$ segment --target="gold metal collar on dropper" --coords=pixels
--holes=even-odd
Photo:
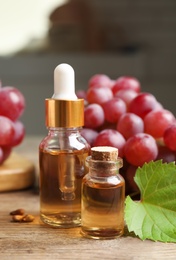
[[[73,127],[80,127],[84,125],[84,101],[83,99],[71,100],[63,100],[51,99],[47,99],[45,100],[46,118],[46,126],[49,127],[64,127],[68,128]]]
[[[64,127],[68,128],[73,127],[80,127],[84,125],[84,99],[78,99],[75,93],[75,76],[73,68],[69,65],[64,63],[57,66],[54,71],[54,93],[51,99],[45,99],[45,106],[46,112],[45,116],[46,126],[49,127]]]

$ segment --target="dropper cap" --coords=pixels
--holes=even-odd
[[[78,99],[75,93],[75,74],[73,68],[69,65],[64,63],[57,66],[54,71],[54,93],[51,99],[45,99],[46,117],[46,127],[63,127],[67,128],[74,127],[80,127],[84,125],[84,99]]]
[[[75,74],[73,68],[69,65],[64,63],[57,66],[54,71],[54,93],[52,97],[52,98],[62,100],[76,100],[78,99],[75,93]]]

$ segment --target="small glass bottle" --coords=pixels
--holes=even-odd
[[[45,100],[46,114],[46,125],[49,131],[47,136],[41,141],[39,148],[40,183],[40,217],[43,222],[52,226],[65,228],[79,226],[81,221],[81,183],[83,176],[87,173],[85,165],[85,160],[90,151],[90,147],[86,140],[81,136],[80,131],[84,121],[84,100],[75,98],[75,94],[69,97],[70,91],[69,86],[67,92],[65,89],[69,83],[73,81],[73,69],[68,64],[60,64],[55,71],[55,79],[55,92],[53,98]],[[72,80],[68,79],[67,76],[71,77]],[[65,90],[65,96],[62,94]]]
[[[82,198],[81,213],[82,217],[81,224],[81,234],[86,237],[96,239],[112,239],[118,237],[122,235],[124,231],[124,211],[125,189],[125,183],[123,177],[119,173],[119,168],[121,168],[123,164],[122,158],[118,158],[118,149],[111,147],[101,146],[103,147],[93,147],[91,150],[91,156],[87,156],[86,163],[89,168],[89,173],[85,175],[82,181]]]

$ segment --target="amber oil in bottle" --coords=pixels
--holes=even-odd
[[[81,225],[81,234],[86,237],[96,239],[111,239],[116,238],[122,235],[124,231],[124,211],[125,189],[125,185],[124,180],[119,173],[119,168],[121,168],[123,163],[121,158],[118,158],[118,149],[111,147],[93,147],[91,150],[91,156],[88,156],[86,160],[87,165],[89,168],[89,173],[85,175],[82,181],[82,199],[81,212],[82,216]]]
[[[53,226],[64,227],[72,227],[80,225],[81,213],[81,182],[83,177],[86,173],[85,166],[85,159],[89,153],[89,147],[81,136],[78,129],[50,129],[48,135],[40,145],[39,157],[40,163],[40,216],[43,222]],[[59,143],[60,138],[65,140],[64,149],[60,148],[63,144]],[[71,146],[69,138],[73,140],[72,141],[75,146]]]

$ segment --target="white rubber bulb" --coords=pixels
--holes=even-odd
[[[52,97],[52,98],[62,100],[77,100],[77,97],[75,93],[75,74],[73,68],[69,65],[65,63],[64,63],[57,66],[54,71],[54,93]]]

